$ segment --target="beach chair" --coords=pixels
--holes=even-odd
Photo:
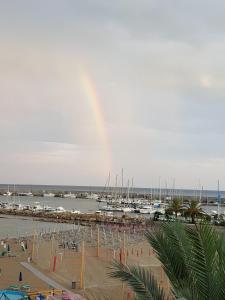
[[[7,288],[10,290],[18,291],[19,290],[19,286],[17,285],[11,285]]]
[[[31,287],[30,286],[29,284],[25,284],[21,285],[20,289],[23,291],[30,292]]]
[[[2,257],[6,256],[7,252],[8,251],[3,251],[1,252],[0,253],[0,257]]]

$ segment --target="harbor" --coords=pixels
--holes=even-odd
[[[80,223],[84,224],[106,222],[119,223],[130,222],[131,224],[147,222],[155,217],[156,213],[162,220],[175,199],[179,200],[183,207],[187,206],[192,200],[198,202],[205,214],[212,216],[216,215],[218,210],[218,204],[220,214],[224,215],[224,192],[219,190],[219,182],[217,191],[207,191],[202,189],[196,190],[181,190],[156,188],[146,189],[144,194],[142,189],[133,188],[133,182],[131,187],[126,187],[120,186],[110,187],[109,182],[103,187],[62,187],[44,186],[28,186],[2,185],[0,189],[0,213],[4,214],[37,218],[47,221],[62,223]]]

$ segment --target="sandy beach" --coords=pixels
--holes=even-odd
[[[149,244],[145,241],[143,229],[133,231],[129,227],[125,228],[88,227],[83,226],[70,231],[50,233],[44,235],[36,234],[25,241],[27,244],[27,248],[24,252],[21,247],[21,240],[16,239],[5,241],[5,243],[10,245],[10,254],[13,257],[0,257],[0,263],[1,273],[0,288],[6,288],[13,284],[29,284],[32,291],[47,290],[51,287],[21,266],[20,262],[26,262],[32,257],[31,265],[48,277],[54,280],[65,288],[84,296],[86,299],[93,299],[94,296],[98,298],[102,295],[110,297],[111,300],[122,299],[132,299],[132,294],[128,287],[124,285],[119,281],[109,277],[110,268],[114,259],[130,265],[138,265],[152,270],[158,281],[166,288],[168,284],[159,262]],[[19,272],[23,273],[23,282],[19,283]],[[76,289],[72,289],[72,281],[74,286],[75,284]],[[0,251],[4,250],[3,245],[1,245]]]

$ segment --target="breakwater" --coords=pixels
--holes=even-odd
[[[139,216],[122,215],[120,216],[109,216],[104,214],[98,213],[84,213],[76,214],[68,212],[64,213],[56,213],[42,212],[38,212],[19,210],[0,209],[0,215],[8,215],[15,216],[30,217],[34,219],[34,220],[59,223],[78,224],[83,225],[102,224],[132,226],[147,226],[151,224],[152,220]]]

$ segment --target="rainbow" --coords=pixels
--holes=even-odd
[[[89,73],[82,69],[81,72],[81,81],[86,97],[89,101],[90,107],[94,117],[98,134],[104,153],[104,162],[107,173],[111,168],[111,161],[110,148],[108,139],[108,135],[105,123],[104,116],[104,115],[101,104],[94,82],[91,77]]]

